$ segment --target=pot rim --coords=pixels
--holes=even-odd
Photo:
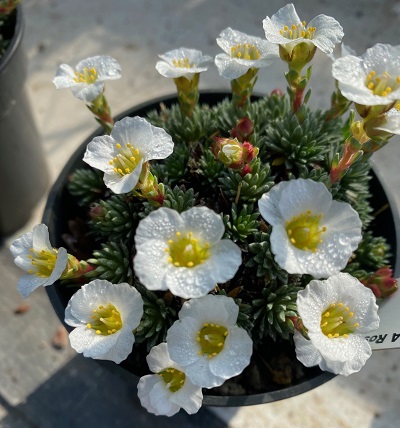
[[[299,395],[318,387],[337,376],[332,373],[322,371],[315,376],[299,383],[268,392],[246,395],[225,396],[203,394],[203,406],[224,406],[235,407],[270,403]],[[52,223],[52,207],[60,197],[59,192],[71,171],[72,166],[81,160],[84,147],[96,136],[101,135],[103,128],[98,128],[76,149],[67,162],[50,190],[42,218],[42,222],[48,225]],[[169,94],[145,101],[122,112],[115,117],[115,122],[131,114],[140,115],[140,111],[152,111],[151,107],[157,108],[161,102],[168,105],[177,101],[177,94]],[[399,213],[399,208],[387,190],[388,186],[381,178],[381,174],[376,173],[371,163],[371,171],[376,177],[378,182],[382,187],[387,198],[392,216],[397,239],[396,244],[400,238]],[[136,385],[139,379],[137,375],[110,361],[96,360],[98,363],[122,377],[130,383]],[[64,323],[64,308],[57,294],[55,285],[45,287],[54,310],[65,327],[69,331],[73,329]],[[230,92],[222,90],[201,90],[200,97],[205,95],[219,97],[230,96]],[[398,275],[400,272],[400,255],[395,247],[397,255],[394,266]],[[255,98],[266,96],[261,94],[254,94]]]
[[[4,55],[0,59],[0,75],[7,67],[9,63],[12,59],[16,51],[19,47],[22,42],[25,27],[25,23],[24,18],[22,6],[20,3],[15,10],[16,16],[16,20],[14,32],[13,36],[6,50]]]

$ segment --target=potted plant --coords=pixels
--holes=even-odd
[[[333,61],[333,74],[339,85],[328,111],[314,111],[306,106],[311,93],[306,91],[311,75],[310,63],[317,48],[329,54],[344,34],[335,19],[321,15],[307,25],[299,19],[292,4],[263,21],[266,41],[227,28],[216,41],[225,52],[214,59],[221,76],[231,80],[232,95],[218,93],[198,94],[199,77],[213,61],[196,50],[181,48],[162,54],[156,68],[162,75],[174,79],[179,95],[141,105],[113,120],[104,92],[104,80],[120,78],[119,64],[111,57],[94,57],[81,61],[75,68],[62,64],[53,82],[59,88],[70,87],[77,98],[83,99],[105,130],[94,133],[72,157],[53,188],[44,215],[44,223],[11,244],[16,263],[28,272],[17,285],[24,298],[41,285],[46,286],[55,309],[69,328],[71,345],[86,357],[116,362],[129,378],[135,373],[140,401],[150,412],[171,416],[182,408],[193,414],[202,405],[248,405],[289,397],[317,386],[337,374],[347,375],[359,371],[372,352],[363,335],[378,328],[377,299],[390,295],[398,288],[389,266],[391,249],[372,215],[371,194],[383,196],[372,188],[369,157],[399,131],[394,106],[400,95],[400,83],[391,74],[390,63],[396,64],[398,47],[377,44],[364,55],[374,70],[355,69],[360,75],[351,82],[348,71],[365,60],[349,54]],[[251,96],[259,69],[280,58],[287,63],[288,97],[278,89],[266,96]],[[383,74],[376,60],[386,54],[389,69]],[[390,213],[386,210],[385,226],[394,224]],[[353,112],[346,116],[353,101],[359,117]],[[385,202],[374,200],[378,209]]]
[[[1,146],[2,154],[0,161],[0,178],[5,185],[2,192],[2,203],[0,207],[0,236],[7,236],[23,226],[30,216],[31,211],[47,188],[48,182],[47,169],[38,132],[36,128],[32,111],[29,102],[25,86],[27,71],[27,62],[22,43],[24,28],[23,12],[18,0],[1,0],[0,5],[0,109]],[[16,170],[18,168],[18,180],[14,179]]]

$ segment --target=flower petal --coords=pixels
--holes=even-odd
[[[170,399],[173,394],[166,386],[165,382],[161,382],[155,383],[149,394],[150,403],[155,412],[153,412],[157,415],[172,416],[176,414],[180,410],[180,406],[172,402]]]
[[[213,295],[208,295],[198,299],[192,299],[184,303],[179,313],[179,318],[182,319],[188,317],[193,318],[203,323],[205,322],[212,323],[224,326],[229,325],[233,325],[236,323],[239,311],[239,308],[236,304],[233,299],[225,296],[218,296],[217,300]]]
[[[225,341],[223,349],[219,354],[210,360],[210,368],[211,372],[226,379],[231,378],[239,374],[249,365],[251,356],[253,351],[253,344],[251,338],[245,330],[236,326],[229,328],[228,336]]]

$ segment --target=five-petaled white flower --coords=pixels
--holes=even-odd
[[[114,59],[108,56],[96,56],[82,60],[76,65],[75,69],[66,64],[60,65],[57,70],[56,75],[53,81],[57,89],[71,88],[74,96],[83,101],[89,103],[95,100],[104,91],[104,82],[107,80],[115,80],[121,78],[121,69],[119,63]]]
[[[217,283],[223,283],[231,279],[236,273],[241,263],[241,249],[229,239],[221,239],[224,233],[225,228],[221,217],[212,210],[206,207],[194,207],[180,214],[176,211],[168,208],[161,207],[140,221],[136,231],[135,239],[136,253],[134,260],[134,270],[140,282],[150,290],[170,290],[174,295],[186,298],[190,298],[204,296],[214,288]]]
[[[135,339],[132,331],[139,325],[143,312],[143,301],[139,292],[127,283],[113,284],[105,280],[94,280],[85,285],[72,296],[65,311],[65,322],[74,328],[69,335],[71,345],[77,352],[94,359],[108,360],[113,361],[117,364],[126,359],[131,352]]]
[[[307,367],[318,365],[323,370],[347,376],[360,370],[372,353],[370,345],[362,335],[375,330],[379,327],[378,307],[373,292],[347,273],[340,273],[322,281],[312,280],[306,288],[298,293],[297,302],[297,308],[304,325],[308,331],[309,340],[305,339],[298,331],[294,335],[297,358]]]
[[[60,278],[67,266],[68,256],[66,249],[61,247],[57,250],[52,247],[49,238],[48,227],[44,224],[39,224],[34,227],[32,232],[28,232],[17,239],[12,243],[10,249],[14,257],[14,263],[27,272],[29,273],[22,276],[18,282],[18,290],[22,297],[27,298],[34,290],[40,286],[47,286],[52,284]]]
[[[251,68],[261,68],[270,65],[273,59],[278,57],[278,50],[277,46],[265,40],[260,39],[232,29],[229,27],[222,31],[217,39],[217,43],[225,52],[216,56],[215,63],[221,76],[227,79],[233,80],[243,75]]]
[[[400,45],[394,46],[386,44],[376,44],[359,57],[352,55],[345,56],[334,61],[332,72],[333,76],[339,83],[339,88],[344,97],[358,104],[366,106],[372,106],[376,105],[383,106],[391,105],[400,99]]]
[[[170,359],[166,342],[162,343],[152,348],[146,359],[150,370],[155,374],[141,377],[138,384],[138,396],[142,405],[151,413],[158,415],[173,416],[182,408],[189,414],[197,413],[201,406],[203,397],[201,387],[194,385],[186,376],[183,368]]]
[[[272,251],[278,264],[289,273],[304,274],[309,274],[317,278],[327,277],[337,273],[345,267],[349,259],[361,240],[361,228],[362,224],[356,211],[347,203],[332,200],[332,195],[324,184],[308,179],[299,179],[281,182],[275,186],[259,200],[259,210],[264,219],[273,227],[270,238]]]
[[[288,4],[282,8],[270,18],[266,17],[263,21],[263,26],[265,33],[266,39],[271,42],[284,46],[286,50],[290,53],[296,44],[305,43],[311,46],[315,46],[325,53],[331,53],[335,45],[340,42],[344,34],[341,26],[334,18],[321,14],[311,20],[307,25],[305,21],[301,21],[297,13],[293,4]]]
[[[134,189],[138,182],[144,162],[154,159],[163,159],[169,156],[173,151],[174,144],[170,135],[163,129],[152,125],[143,118],[137,116],[132,118],[127,117],[115,123],[114,127],[110,135],[99,136],[94,138],[88,145],[83,160],[91,166],[104,172],[104,181],[107,187],[117,194],[127,193]]]
[[[167,341],[169,354],[172,360],[176,362],[184,368],[186,376],[196,385],[206,388],[218,387],[226,380],[240,374],[249,363],[252,352],[252,340],[246,331],[236,325],[239,309],[232,298],[220,295],[209,295],[196,299],[192,299],[184,303],[179,314],[179,320],[174,323],[167,332]]]
[[[158,56],[162,59],[156,63],[156,70],[164,77],[173,78],[185,77],[189,79],[195,74],[206,71],[214,60],[209,56],[205,55],[203,56],[201,51],[181,47],[170,51]]]

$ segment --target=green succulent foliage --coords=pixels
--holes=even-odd
[[[110,240],[117,241],[130,239],[134,232],[134,224],[138,217],[138,210],[141,204],[133,203],[128,196],[123,194],[121,195],[112,195],[109,199],[100,201],[99,205],[103,211],[102,216],[97,216],[90,221],[92,231]]]
[[[324,120],[324,113],[320,111],[311,111],[303,105],[299,114],[287,113],[273,121],[265,128],[265,134],[262,139],[258,144],[260,148],[260,158],[264,161],[281,158],[285,165],[285,168],[290,170],[304,166],[312,168],[317,163],[323,162],[326,154],[330,152],[333,146],[336,149],[342,140],[341,131],[341,122],[337,120],[327,121]],[[303,119],[298,119],[300,115]]]
[[[102,248],[93,252],[93,257],[88,260],[89,264],[96,266],[94,270],[84,275],[91,280],[96,279],[102,279],[107,280],[114,284],[125,282],[132,284],[133,273],[129,262],[131,258],[129,248],[121,241],[119,242],[108,242],[101,245]]]
[[[228,214],[223,217],[226,230],[226,237],[234,241],[234,242],[239,241],[246,242],[247,238],[257,232],[260,224],[259,218],[259,214],[258,210],[254,210],[254,205],[252,204],[243,206],[239,213],[238,208],[233,202],[230,215]]]
[[[175,145],[173,153],[165,159],[164,166],[164,177],[162,177],[164,182],[169,182],[170,185],[178,183],[179,181],[183,179],[188,170],[188,166],[190,153],[189,149],[187,145]]]
[[[374,271],[390,264],[390,260],[389,259],[391,255],[390,248],[384,237],[374,237],[370,231],[364,233],[363,238],[355,254],[355,261],[368,268]]]
[[[231,101],[228,97],[216,106],[212,108],[212,112],[214,121],[214,128],[219,131],[219,136],[223,137],[229,136],[230,131],[235,127],[238,120],[242,118],[242,114],[240,110],[236,109]]]
[[[169,186],[165,186],[165,199],[163,205],[165,207],[173,209],[180,213],[187,210],[195,205],[196,201],[196,196],[192,188],[186,190],[183,185],[182,187],[175,186],[172,190]]]
[[[288,282],[289,276],[287,272],[281,268],[275,261],[273,253],[271,252],[270,239],[270,234],[266,232],[259,232],[259,231],[254,234],[254,242],[250,243],[248,247],[249,251],[249,258],[245,264],[246,268],[254,268],[255,272],[258,277],[265,277],[266,281],[274,281],[278,280],[282,284],[286,285]]]
[[[135,284],[136,287],[142,296],[144,304],[144,311],[142,319],[135,331],[135,338],[138,343],[146,342],[147,350],[148,352],[154,346],[166,340],[167,331],[176,319],[176,311],[173,307],[168,305],[163,298],[139,284]]]
[[[148,113],[148,120],[154,125],[163,128],[169,134],[176,145],[187,145],[191,142],[196,142],[206,138],[210,135],[211,110],[205,105],[196,106],[191,117],[182,114],[178,105],[174,105],[170,108],[167,109],[165,106],[161,105],[160,112],[155,111]]]
[[[287,114],[290,110],[290,104],[287,97],[277,95],[276,93],[272,95],[262,98],[258,103],[252,103],[248,113],[248,115],[254,126],[254,134],[262,134],[267,127],[270,123]]]
[[[254,325],[253,332],[253,339],[257,339],[261,341],[264,337],[271,337],[274,341],[279,336],[286,340],[289,339],[290,334],[294,333],[293,323],[286,318],[291,317],[298,317],[296,302],[297,294],[301,289],[297,284],[293,284],[279,285],[279,281],[273,281],[261,291],[261,298],[253,300],[252,305]]]
[[[274,94],[275,95],[266,96],[260,99],[256,102],[251,103],[246,115],[254,124],[254,132],[257,134],[263,132],[270,122],[289,112],[290,106],[287,98]],[[219,131],[220,134],[228,135],[232,129],[236,126],[237,121],[243,117],[243,112],[235,108],[230,98],[226,98],[217,106],[212,109],[215,129]]]
[[[338,184],[336,182],[331,190],[335,200],[337,200],[349,203],[359,214],[364,229],[369,225],[372,219],[372,214],[371,216],[372,209],[369,202],[370,197],[369,182],[371,178],[369,174],[370,166],[368,162],[359,162],[351,166],[348,171]]]
[[[237,172],[229,168],[225,173],[223,177],[219,178],[221,189],[228,198],[235,201],[239,192],[239,201],[246,203],[254,203],[275,184],[270,174],[270,168],[269,164],[262,165],[260,159],[255,159],[251,165],[252,171],[243,177]]]
[[[225,171],[225,167],[223,163],[217,161],[213,153],[209,150],[205,150],[202,156],[199,161],[199,166],[198,173],[202,176],[204,184],[205,184],[213,189],[217,188],[219,183],[219,179],[222,175],[223,171]]]
[[[75,170],[69,178],[67,188],[70,194],[75,198],[78,205],[81,206],[87,207],[102,197],[106,189],[103,179],[103,173],[97,169],[85,168],[80,168]]]
[[[196,204],[196,196],[192,188],[186,190],[184,186],[180,187],[176,186],[172,189],[168,186],[164,186],[165,192],[165,197],[163,207],[171,208],[180,213],[187,210],[192,207]],[[143,202],[144,210],[138,214],[140,218],[145,218],[150,212],[154,211],[155,207],[150,202]]]

